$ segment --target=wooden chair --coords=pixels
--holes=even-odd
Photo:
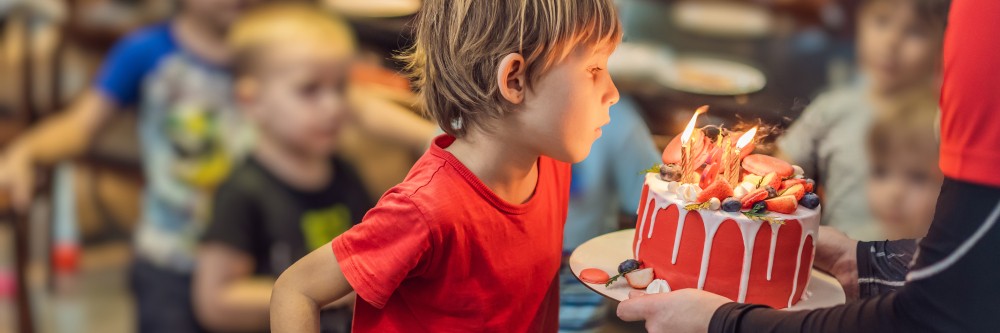
[[[28,219],[26,215],[18,213],[13,210],[7,193],[0,193],[0,223],[10,223],[13,230],[15,268],[14,266],[16,287],[15,290],[16,312],[18,332],[25,333],[35,333],[34,318],[27,285],[26,274],[29,252]]]

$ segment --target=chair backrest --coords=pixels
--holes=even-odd
[[[16,303],[15,310],[17,313],[17,332],[24,333],[35,333],[35,325],[26,278],[26,273],[28,258],[28,220],[25,214],[20,214],[14,211],[12,207],[9,195],[4,191],[0,191],[0,223],[5,222],[9,222],[13,226],[15,274],[15,299]]]

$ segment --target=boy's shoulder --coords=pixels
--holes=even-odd
[[[403,182],[393,187],[385,193],[379,202],[380,206],[387,200],[397,203],[402,202],[416,210],[425,220],[441,222],[450,221],[447,217],[464,216],[469,212],[490,205],[495,205],[494,198],[483,192],[488,190],[476,177],[455,158],[442,150],[433,148],[416,162]],[[565,187],[567,194],[571,175],[570,164],[542,156],[539,163],[542,169],[540,173],[539,186]]]
[[[174,38],[171,28],[170,22],[161,22],[144,27],[129,34],[116,44],[115,51],[119,52],[123,51],[140,52],[149,54],[162,53],[167,53],[176,50],[178,46]]]
[[[821,113],[836,117],[854,113],[860,113],[869,112],[871,108],[871,104],[866,96],[863,84],[858,83],[821,92],[807,109],[808,112]]]
[[[254,159],[250,156],[247,156],[234,164],[233,168],[218,186],[215,192],[223,192],[240,193],[244,195],[250,195],[268,190],[268,178],[262,166]]]
[[[820,133],[829,133],[829,129],[841,126],[853,127],[863,124],[865,120],[871,117],[873,107],[865,92],[863,84],[853,84],[844,87],[834,88],[821,93],[805,108],[792,126],[806,131],[798,131],[804,135],[818,136],[826,135]]]

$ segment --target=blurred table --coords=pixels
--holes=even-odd
[[[761,120],[769,124],[786,125],[798,115],[815,95],[827,84],[830,61],[837,57],[850,58],[850,47],[809,17],[773,8],[764,8],[770,13],[771,31],[761,36],[719,36],[683,29],[674,18],[678,2],[647,0],[620,0],[619,4],[626,34],[625,40],[669,47],[679,56],[703,55],[712,58],[730,60],[757,68],[766,75],[767,83],[762,90],[747,95],[733,96],[713,96],[685,93],[647,82],[630,82],[626,80],[615,80],[622,92],[634,95],[645,112],[653,134],[672,135],[680,131],[691,114],[677,116],[679,110],[693,111],[697,106],[707,104],[712,107],[704,124],[724,121],[730,126],[739,118],[745,120]]]

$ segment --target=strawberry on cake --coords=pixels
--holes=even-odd
[[[663,153],[664,164],[646,174],[640,202],[633,244],[634,259],[629,259],[618,270],[632,288],[645,288],[649,293],[688,288],[698,288],[724,296],[738,302],[763,304],[776,308],[790,307],[800,300],[809,281],[820,217],[819,198],[814,192],[814,181],[803,177],[802,169],[774,157],[751,154],[754,133],[735,133],[722,129],[713,141],[696,128],[690,135],[676,137]],[[615,276],[607,284],[615,283]]]

